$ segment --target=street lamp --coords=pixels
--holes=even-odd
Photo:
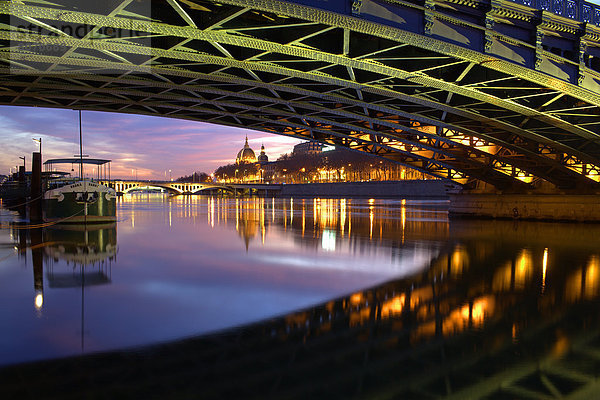
[[[32,138],[33,141],[39,143],[39,151],[41,155],[42,152],[42,138],[36,139],[37,138]]]

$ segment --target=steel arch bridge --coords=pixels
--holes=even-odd
[[[586,193],[600,190],[600,7],[577,0],[329,0],[300,0],[292,3],[276,0],[106,0],[101,2],[70,0],[19,0],[0,2],[3,23],[0,27],[0,104],[68,108],[153,115],[237,126],[332,144],[378,155],[427,173],[473,187],[498,189],[504,191],[553,190]]]

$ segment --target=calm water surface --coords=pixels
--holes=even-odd
[[[445,201],[341,199],[245,199],[138,195],[120,199],[117,225],[89,231],[54,227],[33,231],[5,225],[19,216],[3,209],[0,236],[0,320],[3,324],[0,359],[3,364],[143,345],[205,334],[202,338],[181,342],[138,356],[110,355],[105,364],[90,363],[81,386],[109,395],[114,376],[127,377],[115,383],[159,396],[201,392],[204,398],[277,398],[480,399],[597,398],[600,385],[600,224],[584,224],[448,220]],[[75,361],[50,370],[42,366],[46,380],[38,381],[40,370],[20,368],[22,381],[13,384],[15,394],[25,386],[34,394],[46,395],[55,381],[54,396],[61,396],[60,380],[66,373],[81,376],[84,365]],[[152,385],[157,377],[165,392]],[[40,382],[36,392],[31,382]]]
[[[254,322],[310,306],[394,279],[412,275],[425,269],[440,253],[448,237],[448,225],[443,202],[384,201],[380,200],[227,198],[195,196],[169,198],[161,195],[127,195],[119,200],[117,225],[85,229],[80,226],[51,227],[33,230],[17,226],[0,230],[0,318],[5,326],[0,343],[0,363],[5,364],[162,342]],[[1,216],[4,223],[18,219],[17,215],[4,209]]]

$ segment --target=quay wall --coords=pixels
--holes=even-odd
[[[448,192],[457,190],[459,187],[451,182],[439,180],[408,180],[405,181],[350,182],[330,183],[290,184],[282,185],[279,196],[286,197],[337,197],[396,198],[400,197],[407,198],[448,198]]]
[[[600,195],[532,194],[450,194],[449,217],[454,218],[486,218],[555,221],[600,222]]]

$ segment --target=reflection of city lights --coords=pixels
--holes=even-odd
[[[370,232],[369,239],[372,240],[373,233],[373,229],[374,213],[373,208],[371,205],[369,212],[369,222],[370,226],[369,230]]]
[[[236,198],[236,231],[239,231],[239,200]]]
[[[322,239],[322,246],[323,250],[330,251],[335,251],[336,243],[336,232],[332,230],[326,229],[323,230]]]
[[[593,298],[597,296],[599,291],[599,275],[600,261],[598,256],[592,256],[590,260],[587,265],[584,280],[585,278],[585,292],[584,294],[586,298]]]
[[[305,207],[305,202],[303,199],[302,204],[302,237],[304,237],[305,233],[305,222],[306,218]]]
[[[36,295],[35,300],[35,307],[38,311],[39,310],[42,308],[43,304],[43,294],[40,293]]]
[[[211,197],[209,200],[209,221],[212,228],[214,228],[214,201]]]
[[[351,312],[349,316],[349,324],[351,327],[359,325],[369,320],[370,314],[370,309],[369,307],[365,307],[355,312]]]
[[[542,292],[544,292],[546,281],[547,264],[548,254],[548,248],[546,248],[544,249],[543,258],[543,262],[542,281]]]
[[[509,290],[511,286],[512,276],[512,264],[509,260],[503,267],[497,269],[494,276],[492,283],[492,287],[494,291],[498,291]]]
[[[402,235],[402,239],[401,243],[404,243],[405,235],[406,215],[406,200],[404,199],[402,199],[401,204],[401,217]]]
[[[450,271],[453,276],[458,276],[462,275],[463,271],[468,267],[469,259],[467,252],[465,248],[461,246],[456,246],[456,247],[451,256],[450,265]]]
[[[362,301],[363,297],[362,292],[357,292],[359,293],[352,294],[350,297],[350,303],[352,306],[356,306],[360,304]]]
[[[471,315],[472,315],[472,320],[481,323],[483,322],[485,315],[485,313],[488,303],[486,299],[480,299],[473,304]]]
[[[555,358],[560,358],[564,356],[568,351],[571,345],[569,338],[563,333],[559,331],[556,335],[557,336],[556,341],[551,351],[551,355]]]
[[[346,219],[346,199],[341,199],[340,202],[340,223],[341,233],[342,239],[344,236],[345,225]]]
[[[519,289],[523,289],[525,287],[525,283],[531,278],[533,267],[531,252],[527,249],[523,249],[517,257],[515,268],[515,288]]]
[[[381,311],[382,318],[386,318],[386,317],[401,313],[404,307],[405,303],[405,296],[403,293],[402,295],[396,296],[389,300],[383,302],[382,306]]]
[[[494,299],[490,296],[485,296],[475,300],[470,304],[466,304],[450,313],[448,317],[443,322],[443,332],[446,334],[452,334],[457,333],[463,330],[468,326],[476,327],[480,327],[483,323],[486,317],[494,312]]]
[[[421,287],[412,291],[410,298],[410,308],[413,309],[419,305],[427,302],[433,298],[433,289],[430,287]]]
[[[348,238],[350,238],[351,234],[352,225],[351,210],[350,208],[348,211]]]

